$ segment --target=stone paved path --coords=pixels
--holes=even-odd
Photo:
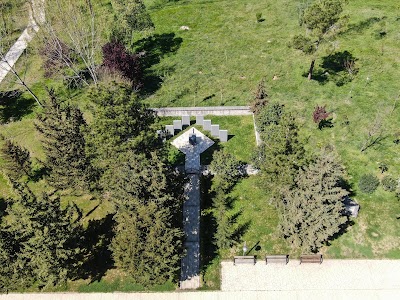
[[[200,159],[200,154],[214,144],[214,142],[195,128],[190,128],[171,143],[185,154],[185,170],[189,180],[185,187],[186,200],[183,206],[183,224],[185,235],[185,242],[186,254],[181,263],[181,268],[180,289],[195,289],[200,287],[200,278],[199,274],[200,268],[200,176],[201,172]],[[196,133],[196,144],[192,146],[189,142],[189,137],[192,133]]]

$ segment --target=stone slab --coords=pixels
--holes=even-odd
[[[221,142],[227,142],[228,140],[228,130],[219,130],[219,138]]]
[[[202,115],[198,116],[196,116],[196,125],[202,125],[203,127],[204,116]]]
[[[215,125],[211,125],[211,135],[214,137],[219,137],[219,125],[217,124]]]
[[[211,120],[203,120],[203,129],[209,131],[211,130]]]
[[[190,126],[190,116],[188,115],[184,115],[186,116],[182,116],[182,126]]]
[[[165,129],[167,133],[167,135],[170,135],[174,136],[174,126],[172,125],[167,125],[166,124]]]
[[[180,120],[174,120],[173,122],[173,126],[174,130],[180,130],[181,132],[182,128],[182,121]]]

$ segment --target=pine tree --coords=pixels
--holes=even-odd
[[[164,281],[175,279],[176,273],[179,269],[179,262],[181,257],[183,233],[179,227],[181,217],[180,212],[182,201],[182,189],[172,186],[180,183],[173,178],[176,178],[164,164],[162,159],[153,153],[150,158],[129,152],[119,157],[113,170],[106,173],[102,182],[104,188],[108,191],[115,202],[117,209],[115,217],[116,224],[115,229],[115,237],[112,242],[111,247],[116,265],[122,268],[134,278],[136,282],[146,286],[166,282]]]
[[[90,98],[94,102],[95,106],[93,113],[94,119],[90,127],[90,133],[88,137],[88,147],[91,154],[96,160],[98,165],[104,168],[108,167],[113,164],[110,160],[114,160],[119,154],[128,151],[135,151],[138,153],[150,153],[154,147],[156,140],[155,131],[151,127],[155,120],[155,113],[147,108],[128,87],[116,84],[109,84],[111,85],[100,86],[90,94]]]
[[[236,183],[239,179],[241,175],[240,170],[240,164],[233,155],[223,150],[214,152],[212,160],[210,166],[211,171],[215,174],[214,178],[214,182],[217,181],[219,182],[214,185],[218,185],[218,189],[222,189],[224,192],[228,192]]]
[[[277,120],[266,125],[261,133],[263,143],[257,150],[255,157],[255,165],[261,169],[260,180],[261,184],[272,196],[272,198],[277,206],[281,205],[281,196],[285,193],[294,185],[294,178],[300,168],[304,163],[305,157],[305,152],[303,146],[298,136],[298,127],[292,115],[288,113],[284,113],[276,119]]]
[[[25,186],[21,185],[15,181],[11,181],[18,198],[15,199],[13,204],[7,208],[8,218],[10,220],[7,224],[4,231],[15,237],[14,248],[14,255],[16,255],[13,271],[13,276],[21,282],[32,280],[44,289],[65,282],[71,269],[78,266],[74,258],[79,252],[79,249],[73,244],[74,232],[77,227],[73,222],[75,215],[79,213],[74,206],[68,205],[65,209],[61,208],[60,198],[56,197],[50,197],[44,193],[42,197],[37,197]]]
[[[113,27],[112,31],[112,38],[129,44],[131,41],[134,33],[138,31],[142,31],[154,29],[154,24],[151,19],[150,14],[146,10],[146,8],[142,0],[113,0],[111,1],[115,14],[115,24],[119,24]]]
[[[347,221],[347,217],[343,215],[343,211],[344,207],[342,201],[343,197],[349,193],[338,184],[344,175],[344,170],[333,153],[324,151],[315,162],[306,167],[304,171],[300,171],[295,180],[296,186],[289,192],[285,198],[285,205],[283,206],[281,218],[281,226],[284,236],[291,242],[293,247],[297,248],[301,248],[305,251],[315,252],[331,237],[340,231],[341,226]]]
[[[16,179],[21,177],[23,175],[29,176],[31,173],[31,161],[30,154],[28,150],[14,143],[10,140],[6,139],[0,135],[0,142],[3,138],[4,142],[1,148],[1,152],[3,157],[6,162],[5,165],[6,175]]]
[[[38,122],[36,122],[36,129],[42,134],[43,138],[42,142],[47,159],[45,164],[49,171],[48,181],[51,186],[62,189],[75,188],[85,190],[90,189],[96,179],[96,173],[85,151],[86,143],[84,132],[85,133],[87,125],[79,108],[67,104],[63,104],[57,99],[53,90],[49,91],[50,100],[46,104],[42,113],[38,115]]]

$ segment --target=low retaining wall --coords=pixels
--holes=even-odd
[[[171,108],[173,107],[161,108],[152,108],[152,110],[156,111],[158,116],[162,117],[167,116],[178,116],[180,117],[186,115],[192,116],[203,115],[215,115],[219,116],[234,115],[252,115],[252,112],[250,111],[250,107],[246,106],[215,106],[211,107],[179,107]]]

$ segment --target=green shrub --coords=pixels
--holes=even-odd
[[[262,20],[262,13],[256,13],[256,16],[257,22],[261,22]]]
[[[375,175],[371,174],[365,174],[361,176],[361,177],[358,185],[360,190],[365,193],[372,193],[375,191],[379,184],[379,180]]]
[[[389,175],[388,175],[384,177],[383,178],[381,182],[382,186],[384,190],[392,192],[396,190],[398,184],[395,178],[394,178]]]

